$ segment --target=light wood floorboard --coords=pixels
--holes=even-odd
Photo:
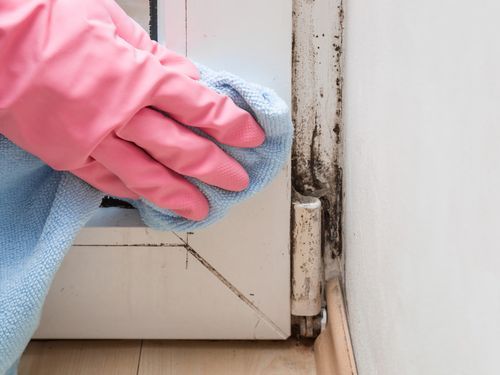
[[[312,343],[299,343],[295,340],[281,341],[185,341],[117,340],[62,340],[60,341],[31,341],[21,361],[19,375],[130,375],[241,375],[315,375],[315,367]]]
[[[62,340],[60,341],[32,341],[24,353],[20,364],[19,375],[91,375],[95,374],[118,375],[136,375],[141,351],[141,340],[106,341],[92,340]]]

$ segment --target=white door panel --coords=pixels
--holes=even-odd
[[[188,28],[187,33],[188,56],[196,61],[200,61],[216,69],[226,70],[237,74],[247,79],[272,87],[285,99],[289,102],[291,93],[291,39],[292,31],[291,0],[256,0],[252,1],[232,0],[189,0],[187,11]]]
[[[117,1],[122,8],[138,22],[144,29],[149,31],[150,12],[149,9],[149,0],[119,0]]]
[[[260,194],[233,209],[226,218],[209,228],[188,234],[155,231],[143,226],[135,210],[116,208],[102,208],[80,233],[55,280],[48,297],[37,338],[129,338],[284,339],[290,334],[290,256],[289,252],[290,190],[290,174],[288,165],[276,180]],[[214,69],[225,69],[249,79],[275,88],[282,97],[289,101],[291,74],[291,0],[264,1],[224,0],[203,1],[199,0],[173,0],[159,3],[160,29],[159,40],[165,40],[168,46]],[[144,17],[148,14],[147,1],[120,1],[144,25]]]
[[[43,323],[38,332],[38,337],[64,338],[139,338],[162,339],[167,338],[204,339],[275,338],[277,334],[275,328],[263,319],[250,307],[239,299],[229,288],[220,287],[220,280],[191,256],[187,261],[185,247],[164,247],[116,246],[110,247],[80,246],[74,253],[79,255],[68,257],[58,276],[64,283],[56,283],[48,299]]]

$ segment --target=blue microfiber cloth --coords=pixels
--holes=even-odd
[[[18,359],[37,327],[43,303],[54,275],[77,233],[97,210],[104,195],[70,173],[55,171],[33,156],[22,150],[0,135],[0,374],[15,374]],[[145,224],[156,229],[182,231],[195,230],[213,223],[223,217],[231,206],[251,196],[263,188],[276,176],[288,159],[292,142],[293,130],[289,111],[285,103],[271,90],[247,82],[226,72],[217,73],[200,66],[203,82],[208,86],[231,97],[239,106],[251,112],[266,132],[266,142],[256,149],[240,149],[219,145],[244,166],[250,177],[250,187],[242,193],[229,192],[192,180],[206,195],[210,203],[210,214],[204,221],[196,222],[185,219],[167,210],[161,209],[144,200],[127,201],[137,208]]]

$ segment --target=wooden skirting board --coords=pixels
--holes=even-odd
[[[316,340],[314,346],[316,365],[318,375],[357,375],[357,371],[349,332],[344,302],[340,280],[337,277],[328,281],[326,289],[327,305],[328,321],[325,329]]]

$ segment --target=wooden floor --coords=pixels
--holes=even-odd
[[[312,343],[299,343],[293,339],[284,342],[272,341],[150,341],[131,340],[108,341],[60,340],[62,341],[32,341],[23,355],[18,375],[172,375],[230,375],[286,375],[304,375],[315,374],[315,367]]]

